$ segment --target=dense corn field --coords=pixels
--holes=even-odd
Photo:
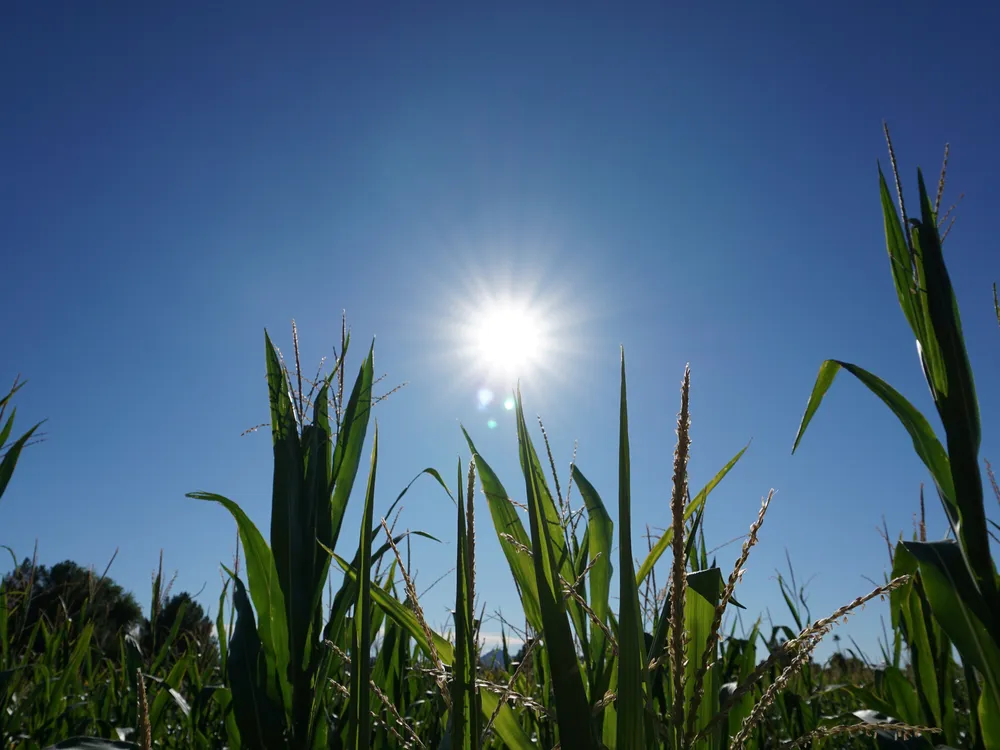
[[[852,374],[896,415],[928,470],[951,527],[946,541],[928,541],[925,531],[895,546],[886,582],[830,615],[810,623],[795,583],[778,579],[788,607],[788,626],[723,632],[724,615],[738,603],[739,578],[766,519],[770,495],[764,497],[732,571],[710,562],[701,522],[710,494],[745,453],[741,450],[702,486],[688,486],[690,371],[683,372],[669,492],[669,527],[639,559],[631,534],[630,456],[625,356],[621,355],[617,497],[602,497],[578,465],[560,482],[545,435],[537,445],[516,393],[518,477],[499,477],[467,435],[468,459],[449,472],[422,472],[453,499],[456,547],[453,628],[448,638],[429,627],[400,549],[407,535],[394,531],[392,508],[375,509],[380,437],[371,423],[374,350],[369,347],[352,385],[345,377],[349,336],[344,336],[336,365],[306,393],[298,364],[290,371],[265,333],[265,352],[275,469],[270,524],[266,534],[231,499],[202,491],[189,497],[223,506],[235,520],[242,550],[219,597],[213,634],[170,627],[148,633],[119,632],[115,643],[98,643],[86,601],[72,619],[30,618],[32,568],[7,579],[0,595],[0,741],[4,748],[224,748],[317,750],[321,748],[560,748],[564,750],[655,748],[900,747],[1000,748],[1000,588],[991,549],[980,458],[980,415],[957,306],[942,254],[941,189],[933,199],[918,172],[918,216],[910,217],[879,171],[879,190],[891,276],[944,431],[943,436],[892,386],[856,364],[831,360],[822,364],[795,440],[796,447],[840,369]],[[526,644],[515,653],[505,642],[486,660],[481,652],[476,538],[495,533],[522,601],[525,629],[507,634]],[[823,665],[813,660],[814,649],[836,624],[872,598],[888,597],[893,621],[879,665],[842,653]],[[15,387],[0,404],[1,494],[37,427],[13,440]],[[343,528],[342,519],[356,484],[364,506],[360,528]],[[669,583],[660,590],[651,572],[661,559],[670,565]],[[162,574],[153,585],[153,611],[162,600]],[[323,598],[331,580],[340,587]]]

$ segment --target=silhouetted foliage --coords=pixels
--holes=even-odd
[[[36,565],[26,558],[23,563],[5,576],[0,584],[0,589],[12,595],[6,598],[10,609],[9,634],[16,650],[31,648],[40,652],[45,645],[44,632],[51,632],[66,623],[94,622],[94,631],[91,642],[98,654],[107,655],[118,652],[119,638],[142,620],[141,609],[134,596],[108,577],[102,577],[70,560],[63,561],[52,566]],[[39,621],[44,629],[34,630]]]
[[[213,633],[213,624],[200,604],[196,602],[188,592],[182,592],[171,597],[158,606],[149,619],[144,619],[139,631],[139,643],[143,653],[147,658],[152,659],[166,646],[170,650],[165,662],[171,663],[193,650],[200,655],[199,662],[206,666],[218,666],[218,645]],[[170,639],[176,625],[176,634]]]

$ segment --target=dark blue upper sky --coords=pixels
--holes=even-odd
[[[818,617],[871,588],[888,564],[876,525],[910,535],[923,470],[895,419],[855,381],[839,380],[795,457],[790,447],[819,364],[827,356],[854,361],[885,377],[929,413],[932,407],[888,273],[878,202],[876,160],[886,163],[881,121],[889,121],[908,190],[920,164],[934,181],[946,140],[953,144],[947,199],[966,192],[946,248],[960,301],[984,417],[984,456],[1000,458],[991,417],[1000,405],[985,376],[1000,367],[990,284],[1000,276],[989,219],[997,195],[1000,53],[994,44],[1000,13],[987,2],[947,11],[932,3],[730,3],[717,5],[505,4],[494,9],[393,4],[355,14],[333,5],[22,3],[0,8],[0,229],[4,339],[0,377],[31,380],[18,399],[20,424],[46,417],[47,441],[28,450],[0,507],[0,542],[49,563],[68,558],[100,568],[120,549],[111,575],[145,599],[160,548],[178,583],[211,604],[220,590],[219,563],[231,560],[235,528],[223,509],[184,498],[190,490],[211,490],[234,498],[267,530],[271,446],[266,431],[240,438],[241,431],[268,418],[263,369],[263,328],[288,352],[292,317],[298,322],[308,370],[339,338],[340,310],[346,307],[356,341],[350,371],[376,335],[376,369],[408,386],[375,409],[380,426],[379,511],[422,467],[438,467],[452,483],[464,423],[516,498],[523,494],[510,412],[476,408],[481,379],[462,350],[462,323],[495,291],[526,297],[558,338],[523,382],[526,412],[543,414],[563,472],[579,439],[579,465],[613,507],[616,499],[618,346],[624,344],[628,366],[635,529],[668,524],[669,471],[682,367],[692,366],[692,485],[699,487],[751,437],[752,449],[710,500],[707,517],[709,547],[745,533],[769,487],[778,490],[739,597],[752,615],[769,607],[778,622],[788,622],[773,575],[789,553]],[[402,523],[445,539],[413,546],[423,587],[450,569],[454,555],[451,505],[429,480],[407,497]],[[481,504],[479,584],[489,610],[516,612],[514,587]],[[881,609],[873,606],[846,630],[872,652]],[[450,587],[438,586],[427,599],[432,621],[444,623]],[[349,509],[342,552],[353,552],[360,508]],[[942,516],[932,498],[932,535],[944,534]],[[718,552],[728,568],[739,546]]]

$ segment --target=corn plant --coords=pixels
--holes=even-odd
[[[322,668],[330,663],[323,650],[323,596],[330,560],[320,545],[334,550],[359,466],[370,414],[373,367],[372,348],[362,364],[334,442],[329,417],[329,395],[333,373],[318,384],[311,423],[306,425],[301,387],[296,399],[287,373],[267,333],[265,343],[274,461],[270,546],[236,502],[215,493],[195,492],[189,497],[221,503],[235,518],[245,555],[250,598],[240,577],[232,577],[237,616],[226,657],[227,677],[240,744],[247,748],[309,748],[326,746],[327,723],[316,720],[325,698]],[[371,522],[370,508],[377,451],[375,442],[366,508],[367,524]],[[364,696],[354,691],[351,699],[364,710]],[[364,588],[359,597],[359,612],[367,612]],[[363,543],[364,560],[370,562],[370,548]],[[363,630],[364,616],[356,616],[357,630]],[[364,632],[356,647],[365,646]],[[355,720],[351,733],[359,731]]]
[[[917,454],[930,473],[954,538],[941,541],[901,541],[895,549],[893,575],[913,575],[912,581],[892,594],[893,623],[907,644],[916,684],[913,690],[894,675],[892,714],[941,729],[948,743],[959,742],[954,710],[952,644],[961,655],[966,686],[976,708],[971,712],[971,732],[966,741],[973,747],[1000,748],[1000,583],[991,553],[979,459],[981,425],[974,381],[963,336],[958,304],[943,257],[940,207],[947,163],[947,149],[935,200],[931,198],[918,168],[919,218],[908,217],[889,131],[885,128],[899,206],[898,213],[880,167],[879,184],[889,264],[899,304],[915,338],[921,367],[944,430],[944,444],[936,435],[928,420],[901,394],[880,378],[855,364],[827,359],[821,366],[795,440],[794,451],[838,372],[843,369],[855,376],[891,410],[909,434]]]
[[[11,478],[18,460],[23,449],[35,434],[41,422],[34,425],[27,432],[20,436],[12,444],[7,443],[13,429],[16,412],[16,407],[12,407],[9,415],[4,422],[5,413],[15,394],[26,382],[16,379],[7,395],[0,399],[0,444],[0,498],[4,493]]]
[[[740,606],[733,596],[772,497],[766,496],[728,579],[695,541],[708,495],[742,457],[745,447],[691,499],[688,484],[690,374],[685,371],[668,503],[671,524],[636,569],[632,554],[630,458],[624,356],[621,369],[618,498],[618,613],[609,606],[614,526],[598,491],[574,462],[570,477],[583,499],[583,508],[573,512],[561,490],[544,429],[551,484],[528,430],[519,389],[515,394],[519,456],[525,489],[527,528],[503,484],[466,434],[497,536],[518,589],[529,633],[542,644],[532,654],[532,680],[512,678],[503,698],[533,708],[532,740],[546,747],[601,748],[665,748],[766,746],[775,736],[772,717],[781,694],[811,689],[808,680],[796,682],[818,642],[836,622],[874,597],[889,593],[907,579],[897,578],[821,620],[801,625],[784,644],[773,646],[767,659],[756,664],[757,625],[748,639],[720,638],[722,619],[729,605]],[[883,721],[844,725],[826,723],[814,712],[807,724],[782,726],[776,736],[807,743],[827,737],[886,731],[911,734],[921,728]],[[639,593],[662,553],[672,551],[670,583],[665,600],[653,617],[653,633],[644,632]]]

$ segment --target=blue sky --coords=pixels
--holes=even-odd
[[[119,3],[9,3],[0,13],[2,316],[6,322],[1,377],[30,379],[18,400],[20,425],[46,417],[47,441],[27,451],[0,506],[0,542],[49,564],[67,558],[102,568],[118,548],[112,575],[145,602],[160,548],[177,584],[212,605],[234,548],[234,526],[224,510],[183,497],[196,489],[228,494],[266,530],[270,499],[270,442],[265,432],[243,437],[241,431],[268,418],[263,369],[263,329],[288,352],[295,317],[309,368],[339,339],[340,310],[347,309],[356,344],[351,370],[374,335],[377,371],[408,386],[377,407],[381,448],[376,502],[382,511],[415,473],[431,465],[453,479],[465,424],[515,497],[521,496],[513,418],[496,404],[478,409],[480,386],[503,392],[508,380],[482,377],[462,328],[496,293],[517,295],[549,327],[552,341],[522,384],[527,414],[542,413],[564,472],[578,439],[578,463],[611,506],[616,500],[618,346],[625,346],[629,378],[635,528],[667,525],[668,481],[681,374],[692,366],[692,486],[699,487],[752,437],[751,450],[711,498],[706,519],[709,547],[745,533],[769,487],[778,490],[738,597],[754,613],[770,609],[777,622],[788,622],[773,576],[789,553],[818,617],[870,589],[888,565],[877,525],[910,535],[923,471],[894,418],[854,381],[839,380],[794,458],[790,447],[818,367],[829,356],[857,362],[887,379],[929,413],[930,399],[889,278],[877,195],[876,160],[886,161],[880,122],[890,122],[908,190],[918,165],[936,176],[944,142],[952,143],[948,199],[966,192],[946,247],[980,391],[986,457],[1000,458],[991,418],[1000,404],[983,376],[1000,365],[990,285],[1000,274],[991,241],[1000,105],[984,92],[1000,71],[996,7],[969,4],[956,14],[919,3],[728,3],[717,7],[503,4],[502,8],[384,6],[355,13],[329,4],[278,11],[266,4],[135,6]],[[451,504],[428,480],[408,495],[401,524],[438,535],[445,544],[414,543],[421,589],[450,569],[454,555]],[[516,616],[516,593],[481,504],[479,585],[488,607]],[[872,606],[844,630],[873,653],[881,608]],[[432,621],[444,623],[450,587],[442,582],[425,600]],[[349,509],[341,552],[354,551],[359,506]],[[929,500],[932,535],[945,532],[936,500]],[[739,551],[736,543],[717,553],[725,569]]]

